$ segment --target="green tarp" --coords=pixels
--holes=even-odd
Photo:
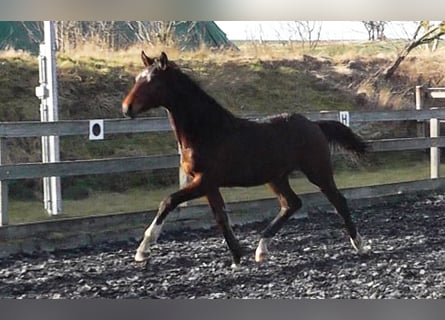
[[[0,50],[11,49],[18,49],[26,51],[29,51],[33,53],[37,53],[39,49],[39,44],[43,38],[43,23],[37,22],[32,22],[0,21]]]
[[[212,48],[236,48],[227,38],[224,32],[218,27],[216,23],[207,21],[199,21],[195,22],[183,21],[174,23],[174,39],[181,49],[190,50],[198,48],[202,45]]]
[[[226,48],[237,48],[227,38],[225,33],[212,21],[175,21],[166,23],[170,25],[168,29],[171,33],[171,37],[181,50],[195,50],[202,46],[219,49]],[[0,21],[0,50],[8,49],[25,50],[33,53],[37,53],[39,48],[39,44],[43,39],[43,22],[29,21],[25,22],[15,21]],[[150,22],[146,21],[117,21],[112,24],[113,28],[112,30],[113,34],[117,40],[112,42],[115,49],[127,46],[141,41],[141,38],[137,31],[141,25],[147,26],[147,31],[150,27]],[[78,29],[87,37],[92,28],[96,26],[99,22],[80,22]],[[104,39],[110,35],[103,35]]]

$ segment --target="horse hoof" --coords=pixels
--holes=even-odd
[[[356,236],[353,240],[352,236],[350,239],[351,244],[355,250],[359,253],[362,251],[363,247],[363,241],[361,235],[357,232]]]
[[[256,253],[255,256],[255,260],[257,263],[261,263],[265,261],[266,259],[267,261],[267,254],[265,253]]]
[[[241,268],[240,264],[238,263],[239,264],[235,263],[232,263],[231,267],[232,271],[239,271]]]
[[[368,246],[364,246],[362,249],[361,254],[367,254],[371,253],[371,246],[367,245]]]
[[[361,236],[357,232],[357,235],[355,239],[350,238],[350,241],[353,247],[358,254],[366,254],[370,252],[371,248],[369,245],[365,246],[364,247],[364,242]]]
[[[149,257],[148,253],[144,253],[144,252],[137,251],[134,260],[135,258],[135,262],[145,262]]]
[[[267,259],[268,251],[269,253],[267,246],[268,248],[268,244],[270,241],[270,239],[266,238],[261,238],[257,248],[255,252],[255,261],[258,263],[260,263],[266,260]]]

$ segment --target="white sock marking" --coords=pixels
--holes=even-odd
[[[162,229],[163,223],[159,224],[160,225],[156,224],[156,217],[155,219],[151,224],[146,230],[144,233],[144,237],[139,246],[136,252],[135,259],[136,261],[140,262],[146,260],[150,251],[150,245],[156,243],[157,239],[158,239]]]
[[[268,244],[270,243],[271,239],[265,238],[261,238],[259,242],[258,246],[255,252],[255,261],[257,262],[261,262],[268,254]]]

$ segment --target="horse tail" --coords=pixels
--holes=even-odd
[[[326,137],[329,143],[338,145],[351,152],[359,156],[364,155],[368,150],[368,146],[366,142],[360,137],[353,132],[350,128],[337,121],[317,121],[319,126]]]

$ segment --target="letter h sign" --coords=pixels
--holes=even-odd
[[[350,118],[349,113],[348,111],[340,111],[339,114],[339,121],[343,124],[349,127],[350,122]]]

